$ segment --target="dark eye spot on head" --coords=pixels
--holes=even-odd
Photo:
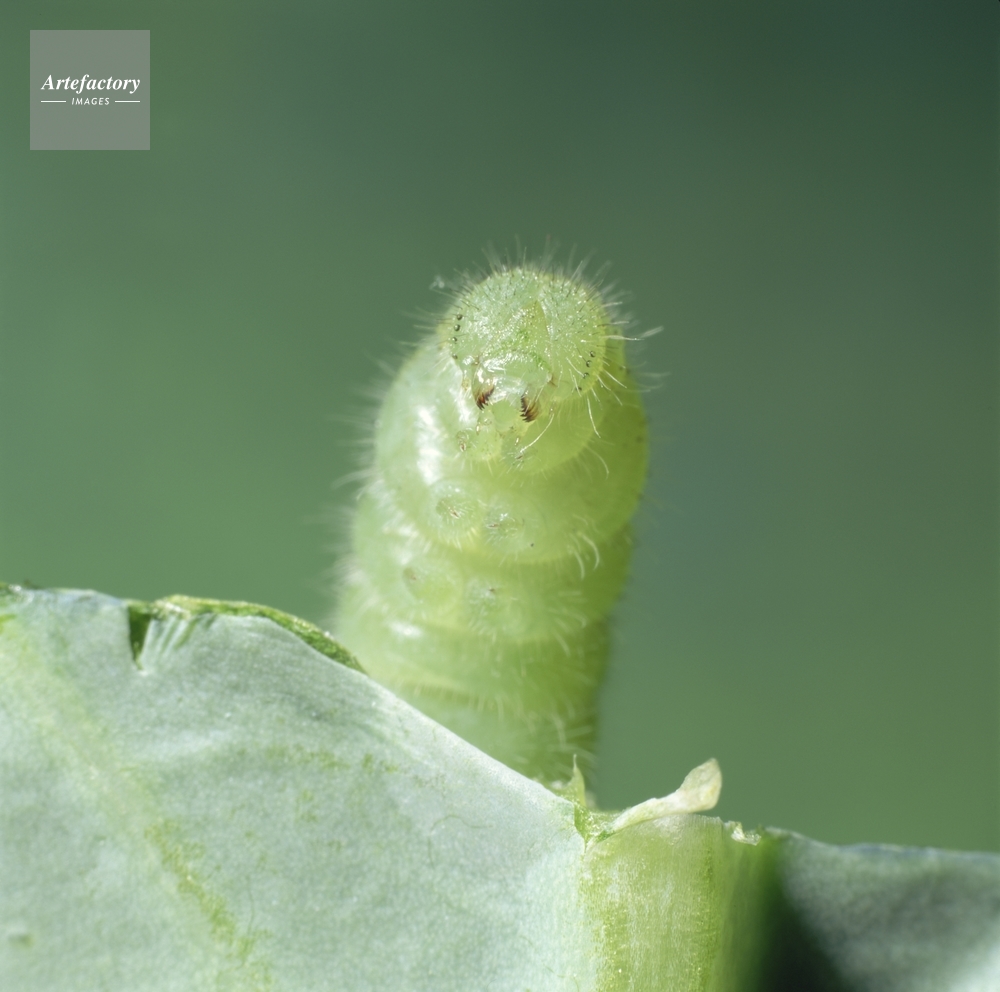
[[[538,417],[538,408],[536,403],[528,400],[527,396],[522,396],[520,401],[522,418],[527,422],[532,422]]]
[[[474,394],[477,407],[481,410],[487,405],[495,387],[491,384],[480,392]]]

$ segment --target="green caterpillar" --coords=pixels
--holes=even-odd
[[[357,655],[369,673],[439,722],[517,770],[549,782],[568,778],[575,758],[588,762],[595,732],[595,694],[607,659],[607,616],[623,585],[631,549],[630,520],[645,478],[648,446],[646,424],[638,390],[625,364],[624,337],[612,303],[579,274],[526,264],[499,267],[479,281],[466,280],[454,295],[433,334],[420,343],[387,392],[376,424],[374,460],[354,518],[352,556],[347,563],[335,620],[337,637]]]

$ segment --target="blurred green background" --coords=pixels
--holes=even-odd
[[[870,840],[988,849],[1000,847],[1000,727],[998,669],[997,3],[908,3],[361,3],[31,2],[2,5],[0,137],[0,578],[149,598],[176,592],[263,602],[322,622],[351,488],[332,485],[357,466],[373,412],[368,389],[414,336],[415,315],[438,306],[431,279],[482,263],[485,244],[540,251],[548,238],[612,264],[641,328],[664,326],[634,357],[647,377],[654,452],[630,587],[615,620],[616,649],[604,695],[598,797],[613,807],[672,790],[689,768],[714,754],[724,767],[723,817],[790,827],[829,842]],[[28,152],[28,29],[147,28],[151,30],[151,152]]]

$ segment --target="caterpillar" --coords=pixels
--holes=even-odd
[[[352,551],[343,573],[334,626],[337,638],[355,653],[368,673],[442,724],[516,770],[544,781],[567,780],[577,759],[586,766],[592,754],[596,723],[595,695],[608,656],[608,616],[625,580],[632,545],[630,521],[645,479],[648,455],[647,427],[638,389],[627,367],[617,304],[577,271],[524,263],[497,266],[479,280],[467,276],[456,289],[434,329],[406,361],[385,395],[375,426],[374,456],[354,514]]]

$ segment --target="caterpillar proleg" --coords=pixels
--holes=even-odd
[[[549,781],[569,778],[575,755],[585,764],[593,748],[596,692],[607,659],[607,615],[622,589],[631,549],[630,519],[647,473],[647,432],[640,396],[625,363],[624,338],[612,303],[579,274],[522,264],[499,266],[479,281],[468,279],[457,289],[433,332],[406,361],[385,396],[376,424],[373,464],[359,498],[353,529],[353,551],[345,570],[335,624],[336,633],[372,676],[477,746],[525,774]]]

